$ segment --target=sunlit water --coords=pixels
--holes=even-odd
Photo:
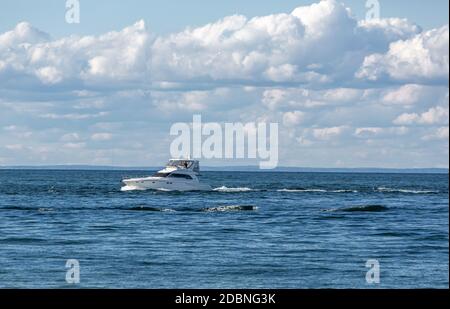
[[[150,173],[131,171],[51,171],[1,170],[0,175],[0,287],[47,288],[72,288],[65,280],[67,259],[79,259],[81,269],[80,283],[74,287],[141,288],[413,288],[448,288],[449,243],[448,238],[448,175],[300,173],[265,173],[203,172],[202,180],[212,185],[214,191],[184,193],[148,191],[121,191],[121,178],[143,176]],[[380,285],[369,285],[366,281],[366,262],[376,258],[380,264]]]

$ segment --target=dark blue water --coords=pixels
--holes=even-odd
[[[203,180],[211,184],[216,191],[203,193],[145,192],[121,192],[121,179],[127,176],[142,176],[148,173],[131,171],[47,171],[1,170],[0,175],[0,287],[41,288],[58,288],[73,287],[65,282],[67,259],[79,259],[81,272],[80,283],[74,287],[140,288],[373,288],[449,288],[449,230],[448,175],[301,173],[260,173],[204,172]],[[377,259],[380,264],[380,284],[370,285],[365,280],[367,259]]]

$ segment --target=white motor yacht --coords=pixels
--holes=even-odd
[[[164,169],[149,177],[139,178],[125,179],[122,181],[125,185],[122,189],[122,191],[135,190],[150,190],[173,191],[208,191],[213,189],[209,185],[201,183],[200,182],[198,177],[200,172],[199,161],[195,160],[171,159]]]

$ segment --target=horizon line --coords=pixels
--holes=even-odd
[[[234,165],[212,166],[206,165],[201,167],[203,170],[212,169],[217,170],[224,169],[226,170],[233,169],[237,170],[242,169],[250,169],[253,171],[259,171],[263,172],[278,171],[281,169],[285,170],[356,170],[375,171],[379,170],[396,171],[437,171],[449,173],[449,167],[315,167],[293,166],[279,166],[273,169],[265,170],[260,169],[258,165]],[[115,165],[102,165],[80,164],[46,164],[30,165],[24,164],[22,165],[19,164],[15,165],[0,165],[0,169],[6,170],[9,169],[69,169],[76,170],[89,169],[93,170],[98,169],[120,169],[147,170],[158,169],[162,166],[137,166]]]

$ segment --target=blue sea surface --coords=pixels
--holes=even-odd
[[[144,171],[0,170],[0,287],[5,288],[384,288],[449,288],[449,217],[448,174],[367,174],[333,173],[230,172],[204,172],[201,179],[216,189],[211,192],[197,192],[121,191],[121,180],[126,177],[144,176],[150,174]],[[67,259],[77,259],[80,264],[80,284],[74,285],[66,283]],[[366,283],[366,261],[377,259],[380,266],[380,284]]]

